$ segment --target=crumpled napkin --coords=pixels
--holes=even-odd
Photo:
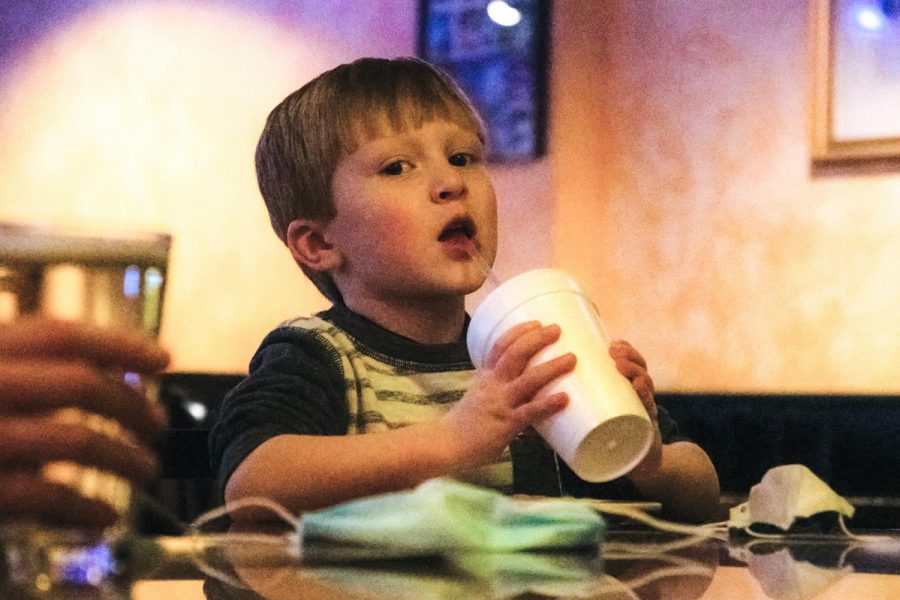
[[[449,479],[431,479],[412,490],[375,496],[345,503],[303,515],[302,520],[304,542],[330,542],[382,548],[390,553],[412,555],[443,555],[461,551],[500,552],[586,548],[598,549],[606,525],[600,515],[586,506],[560,500],[517,500],[494,491]]]

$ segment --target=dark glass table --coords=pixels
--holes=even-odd
[[[764,539],[737,536],[699,539],[622,526],[608,531],[599,551],[499,554],[451,554],[441,557],[384,557],[379,551],[336,545],[309,546],[300,551],[294,536],[271,532],[230,531],[232,537],[141,538],[125,543],[121,560],[128,568],[112,584],[98,588],[58,590],[42,593],[22,582],[13,586],[8,576],[0,598],[35,598],[161,600],[308,600],[353,599],[365,600],[522,599],[577,598],[610,600],[641,599],[762,599],[871,600],[900,598],[900,532],[885,532],[882,541],[866,542],[835,535]]]

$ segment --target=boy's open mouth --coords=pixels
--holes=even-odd
[[[449,241],[457,241],[470,240],[474,238],[476,230],[474,222],[470,217],[457,217],[450,221],[443,229],[438,237],[438,241],[442,242]]]

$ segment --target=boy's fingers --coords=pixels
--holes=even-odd
[[[618,371],[629,380],[651,417],[655,417],[656,411],[656,407],[654,399],[654,387],[652,379],[649,375],[644,367],[629,360],[622,358],[616,359],[616,366]]]
[[[636,363],[646,370],[647,366],[647,363],[641,354],[629,343],[623,340],[615,340],[610,344],[609,351],[610,355],[616,360],[623,359]]]
[[[649,375],[643,374],[631,380],[632,386],[641,398],[653,398],[654,394],[654,389],[652,380]]]
[[[155,372],[164,368],[169,362],[169,355],[153,341],[138,332],[103,328],[89,324],[44,318],[31,318],[0,326],[0,354],[19,358],[41,356],[63,358],[72,357],[104,365],[116,365],[128,370],[144,372]]]
[[[564,408],[568,403],[568,396],[563,392],[548,395],[548,396],[539,400],[535,400],[518,407],[516,411],[517,415],[522,422],[529,424],[545,419],[555,414]]]
[[[494,368],[510,346],[523,335],[528,332],[540,328],[539,322],[535,321],[531,321],[519,324],[506,331],[495,343],[490,352],[486,367],[489,368]]]
[[[657,407],[654,398],[651,380],[647,377],[640,377],[632,381],[632,386],[646,409],[651,419],[655,420],[657,417]]]
[[[529,402],[545,385],[573,370],[576,363],[575,354],[568,353],[530,368],[516,380],[511,396],[515,405]]]
[[[628,379],[632,381],[640,377],[645,377],[649,379],[649,375],[645,366],[625,358],[617,358],[615,362],[616,367],[619,372]]]
[[[517,377],[523,372],[531,359],[541,350],[559,339],[560,333],[559,327],[555,325],[534,328],[527,331],[515,339],[506,350],[497,363],[496,370],[503,376],[510,379]]]

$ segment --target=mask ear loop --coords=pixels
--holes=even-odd
[[[845,515],[842,513],[838,513],[838,523],[842,533],[852,540],[867,543],[893,542],[897,539],[886,535],[877,535],[857,534],[849,530],[845,521]],[[773,534],[769,534],[753,531],[752,525],[741,529],[750,536],[764,540],[767,539],[783,539],[791,537],[789,533]]]
[[[605,542],[605,547],[610,550],[623,552],[644,553],[660,553],[691,546],[711,538],[723,540],[727,539],[728,531],[726,523],[712,523],[701,525],[691,525],[655,518],[644,511],[633,507],[619,506],[606,502],[589,498],[580,498],[565,497],[552,499],[553,501],[584,505],[601,514],[612,514],[625,517],[649,526],[654,529],[664,532],[687,536],[683,539],[668,543],[640,545],[614,542]]]
[[[282,505],[270,499],[263,497],[247,497],[229,503],[211,510],[199,516],[189,526],[192,533],[196,533],[199,528],[213,520],[227,515],[236,510],[251,507],[268,509],[293,529],[298,535],[302,535],[302,522]]]
[[[785,533],[764,533],[752,530],[752,524],[751,526],[744,527],[742,531],[752,537],[762,540],[780,540],[789,537],[789,535]]]
[[[659,569],[654,569],[652,572],[642,576],[624,580],[623,583],[632,589],[638,589],[658,580],[670,577],[695,576],[712,578],[716,570],[696,561],[681,557],[667,556],[660,556],[654,558],[672,565]]]
[[[570,501],[585,504],[598,512],[623,516],[645,524],[660,531],[703,538],[719,537],[727,532],[727,528],[723,527],[721,523],[714,523],[699,525],[691,525],[655,518],[644,511],[633,507],[619,506],[605,502],[578,498]]]
[[[180,537],[170,537],[161,539],[159,543],[161,548],[169,554],[189,554],[199,570],[208,575],[239,589],[250,589],[245,583],[220,569],[214,567],[202,558],[202,553],[208,549],[234,543],[251,543],[257,545],[268,545],[278,547],[287,547],[291,556],[299,559],[302,555],[303,521],[280,504],[264,497],[247,497],[229,503],[206,512],[198,517],[189,525],[187,535]],[[291,528],[290,533],[278,535],[255,533],[237,533],[205,534],[199,529],[212,521],[244,508],[262,508],[271,511]]]
[[[690,547],[706,541],[710,539],[719,539],[724,541],[722,537],[717,536],[695,535],[684,537],[675,541],[665,543],[645,544],[640,545],[624,542],[615,542],[607,541],[603,543],[604,551],[604,556],[613,559],[633,558],[637,555],[650,555],[663,554]]]
[[[610,592],[623,594],[625,596],[630,600],[640,600],[639,596],[630,585],[614,577],[607,574],[604,574],[598,591],[600,592],[601,596],[611,595]]]
[[[849,530],[845,522],[845,517],[843,513],[838,513],[838,521],[842,532],[853,540],[869,543],[892,542],[896,542],[898,538],[885,535],[857,534]]]

